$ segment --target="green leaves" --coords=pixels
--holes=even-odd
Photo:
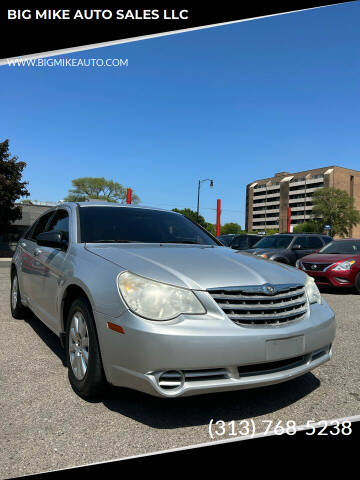
[[[240,225],[234,222],[228,222],[230,223],[225,223],[221,228],[221,234],[237,234],[244,233],[242,230]]]
[[[126,197],[127,189],[119,183],[112,180],[108,180],[103,177],[80,177],[72,181],[73,188],[69,190],[69,194],[65,199],[65,201],[84,201],[93,199],[96,200],[102,200],[114,203],[125,203]],[[132,192],[132,203],[135,204],[140,203],[140,198]]]
[[[352,228],[360,222],[360,213],[354,206],[354,199],[345,191],[334,188],[323,188],[314,192],[312,199],[313,205],[312,214],[314,218],[321,218],[322,226],[327,224],[331,225],[331,232],[332,236],[337,235],[344,237],[349,236]]]
[[[324,224],[323,222],[309,221],[296,225],[293,229],[294,233],[323,233],[324,227],[323,229]]]
[[[22,196],[30,196],[26,186],[28,182],[22,182],[22,172],[27,163],[19,161],[17,156],[11,156],[9,149],[9,141],[8,139],[3,142],[0,142],[0,224],[6,225],[13,221],[20,219],[22,215],[20,207],[15,206],[15,202]]]

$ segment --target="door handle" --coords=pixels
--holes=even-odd
[[[37,248],[36,248],[33,253],[34,256],[37,256],[41,254],[42,252],[42,250],[41,250]]]

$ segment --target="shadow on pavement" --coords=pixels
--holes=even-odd
[[[64,366],[66,366],[65,361],[65,356],[64,351],[60,343],[59,337],[56,335],[44,324],[29,310],[24,320],[34,331],[61,361]]]
[[[208,425],[211,419],[229,421],[233,420],[237,421],[249,418],[253,418],[280,410],[298,401],[320,387],[320,382],[312,373],[308,373],[303,376],[281,384],[249,390],[236,391],[173,399],[166,399],[154,397],[128,389],[111,387],[101,400],[107,408],[151,427],[159,429],[171,429],[204,425]]]
[[[338,288],[330,286],[319,286],[319,289],[321,293],[333,294],[338,295],[358,295],[358,294],[355,289],[356,288],[344,287],[340,287]]]
[[[169,399],[154,397],[129,389],[109,386],[100,398],[89,401],[93,403],[102,403],[110,410],[157,429],[173,429],[208,424],[212,418],[216,421],[220,419],[226,421],[248,419],[278,411],[296,402],[310,394],[320,386],[320,382],[311,372],[300,377],[281,384],[259,388],[181,398]],[[61,361],[65,367],[65,356],[58,337],[52,332],[30,311],[25,320],[50,349]]]

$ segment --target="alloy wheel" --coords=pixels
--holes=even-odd
[[[12,285],[11,295],[11,299],[12,309],[15,310],[17,305],[18,297],[18,281],[16,273],[13,278]]]
[[[89,352],[89,338],[87,325],[83,315],[80,311],[76,311],[72,318],[69,333],[69,357],[72,370],[75,376],[78,380],[82,380],[85,376],[88,368]]]

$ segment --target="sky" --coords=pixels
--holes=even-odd
[[[360,137],[359,133],[360,103],[360,2],[345,4],[282,15],[64,55],[63,58],[128,58],[128,67],[0,67],[0,141],[9,139],[11,152],[27,163],[23,176],[29,183],[30,198],[39,201],[59,201],[67,195],[72,179],[85,176],[106,177],[134,189],[144,205],[166,208],[196,208],[198,179],[214,179],[213,189],[206,181],[201,186],[200,212],[209,222],[216,223],[216,199],[222,200],[222,224],[232,221],[245,225],[246,185],[254,180],[269,177],[280,171],[299,171],[331,165],[337,165],[360,170]]]

